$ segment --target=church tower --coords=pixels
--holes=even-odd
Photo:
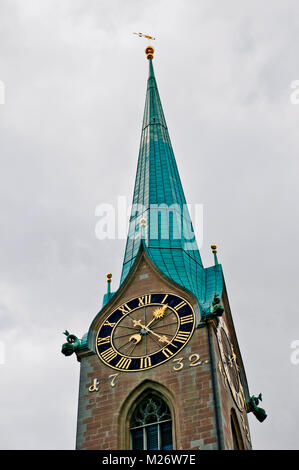
[[[252,449],[247,414],[252,411],[261,422],[266,418],[265,411],[257,406],[262,397],[250,397],[243,363],[234,327],[221,266],[218,262],[216,245],[212,245],[214,265],[204,269],[196,242],[159,95],[153,65],[154,48],[148,45],[146,52],[149,68],[144,115],[132,208],[120,284],[116,292],[111,292],[111,274],[107,274],[108,288],[101,310],[95,317],[86,335],[80,340],[66,331],[67,340],[61,351],[67,356],[75,352],[80,365],[80,379],[76,449],[114,450],[119,449],[171,450]]]

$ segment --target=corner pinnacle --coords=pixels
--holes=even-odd
[[[216,265],[220,264],[218,263],[217,252],[217,247],[214,243],[213,245],[212,243],[211,248],[214,255],[214,259],[215,265]]]

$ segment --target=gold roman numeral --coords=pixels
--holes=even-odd
[[[109,326],[113,328],[116,324],[117,323],[110,323],[107,319],[103,324],[103,326]]]
[[[144,357],[140,359],[140,369],[142,369],[146,368],[151,367],[151,358],[149,357]]]
[[[176,337],[173,341],[180,342],[180,343],[184,343],[186,342],[190,335],[190,333],[188,332],[183,332],[179,331]]]
[[[111,346],[110,348],[105,351],[102,353],[101,354],[103,358],[106,362],[111,362],[117,355],[114,350],[113,350]]]
[[[119,307],[119,309],[122,313],[124,315],[130,312],[131,310],[129,306],[127,304],[123,304],[123,305]]]
[[[110,343],[111,338],[109,337],[111,336],[108,336],[104,338],[98,338],[97,341],[97,345],[100,346],[100,345]]]
[[[174,309],[177,311],[186,305],[187,305],[185,301],[180,302],[176,307],[175,305]]]
[[[180,318],[181,322],[182,325],[188,323],[192,323],[193,321],[193,315],[188,315]]]
[[[118,362],[116,365],[116,367],[118,367],[122,369],[128,369],[132,361],[133,360],[128,358],[122,357]]]
[[[151,295],[146,295],[138,298],[139,302],[139,307],[145,305],[152,303],[151,302]]]
[[[163,354],[168,358],[172,356],[173,355],[173,351],[172,353],[168,348],[163,348],[162,351]]]

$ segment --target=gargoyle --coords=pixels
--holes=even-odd
[[[267,415],[265,410],[263,408],[259,407],[258,406],[259,402],[262,401],[262,394],[260,393],[258,397],[255,396],[251,396],[249,402],[250,413],[251,411],[259,421],[262,422],[266,419]]]
[[[67,336],[67,342],[62,345],[62,349],[61,351],[65,356],[69,356],[73,354],[76,351],[80,344],[80,341],[75,335],[69,334],[70,333],[66,330],[63,334]]]
[[[222,305],[221,304],[221,300],[219,294],[215,293],[214,296],[212,303],[208,302],[206,302],[203,306],[202,304],[201,317],[201,321],[198,325],[197,327],[199,328],[205,325],[206,322],[210,320],[216,320],[218,326],[219,321],[219,317],[223,316],[224,309]]]
[[[220,298],[218,294],[216,293],[215,293],[211,308],[210,310],[212,314],[217,315],[215,316],[221,317],[224,311],[224,309],[220,302]]]

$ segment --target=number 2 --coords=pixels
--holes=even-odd
[[[195,353],[189,356],[190,366],[190,367],[194,367],[198,365],[201,365],[202,361],[200,359],[200,355]]]

